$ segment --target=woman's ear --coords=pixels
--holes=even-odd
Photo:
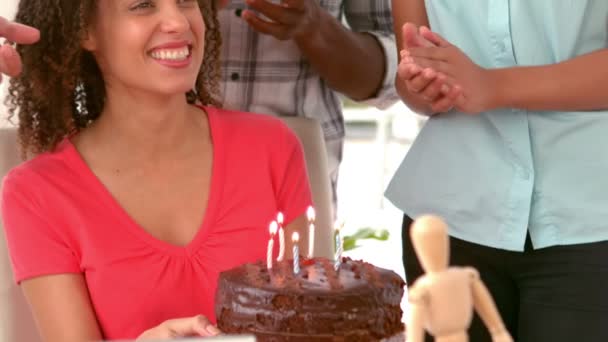
[[[84,36],[81,42],[81,47],[85,50],[91,52],[95,51],[97,48],[97,43],[92,30],[90,27],[85,30]]]

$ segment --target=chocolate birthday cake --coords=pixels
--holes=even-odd
[[[334,262],[321,257],[302,261],[299,273],[294,275],[292,260],[277,262],[270,271],[263,262],[245,264],[220,274],[215,306],[218,326],[225,334],[255,334],[258,341],[380,341],[395,338],[402,339],[404,329],[400,305],[406,283],[394,272],[376,267],[368,263],[343,258],[338,270],[334,269]]]

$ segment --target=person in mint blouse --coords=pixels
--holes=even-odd
[[[388,187],[385,196],[404,212],[403,231],[404,264],[408,282],[412,283],[422,272],[409,240],[408,230],[412,219],[426,213],[438,214],[448,222],[452,248],[451,263],[476,266],[495,299],[508,329],[517,341],[608,341],[608,241],[608,45],[608,0],[432,0],[393,0],[393,12],[400,53],[400,62],[396,86],[404,102],[429,118]],[[476,317],[470,331],[471,341],[488,341],[491,337]]]

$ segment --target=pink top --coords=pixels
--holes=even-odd
[[[81,273],[85,276],[93,307],[105,339],[132,338],[168,319],[204,314],[214,322],[214,296],[219,272],[246,262],[265,260],[269,235],[268,226],[279,210],[284,212],[287,223],[304,213],[311,200],[302,149],[298,139],[279,119],[264,115],[225,111],[207,107],[214,152],[211,188],[203,223],[193,240],[185,247],[175,246],[157,239],[138,226],[118,204],[86,165],[69,139],[64,140],[53,153],[44,153],[12,170],[4,181],[2,197],[2,215],[16,282],[36,276],[65,273]],[[274,242],[276,256],[279,242]]]

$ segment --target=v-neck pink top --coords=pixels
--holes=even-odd
[[[269,236],[268,227],[279,211],[283,211],[287,223],[304,213],[312,201],[300,141],[279,119],[264,115],[228,111],[207,107],[214,152],[211,187],[203,222],[194,239],[184,247],[172,245],[155,238],[139,226],[120,206],[87,166],[69,139],[64,140],[54,152],[42,154],[12,170],[4,181],[2,192],[2,215],[16,282],[41,275],[71,273],[81,273],[85,276],[93,307],[105,339],[133,338],[168,319],[202,314],[214,321],[214,297],[219,272],[246,262],[265,260]],[[275,256],[279,244],[275,241]]]

